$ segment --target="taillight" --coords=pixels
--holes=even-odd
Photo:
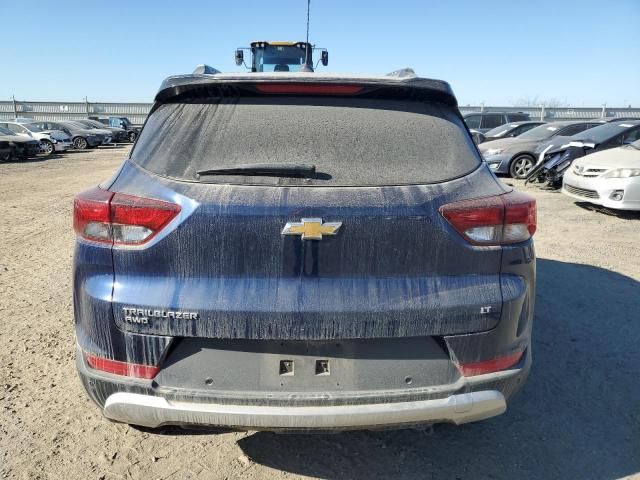
[[[139,245],[149,241],[167,225],[180,211],[180,206],[168,202],[111,192],[96,187],[76,195],[74,202],[74,229],[79,236],[87,240],[118,245]]]
[[[264,84],[257,84],[255,87],[257,91],[261,93],[280,94],[291,94],[334,95],[353,95],[362,91],[363,87],[359,85],[339,84],[305,84],[293,83],[289,84],[285,83],[280,84],[274,83],[266,83]]]
[[[466,240],[475,245],[497,245],[517,243],[528,240],[535,233],[537,224],[535,199],[520,192],[513,191],[506,194],[457,202],[441,206],[440,211],[443,216]]]
[[[458,364],[457,366],[463,376],[473,376],[502,371],[514,366],[519,362],[525,351],[520,351],[513,354],[506,356],[479,362]]]
[[[113,196],[112,192],[106,191],[96,187],[76,195],[74,202],[74,229],[78,235],[90,240],[111,243],[112,241],[110,229],[110,209],[109,202]]]
[[[159,367],[155,366],[145,365],[112,360],[85,352],[83,352],[85,360],[90,368],[108,373],[145,379],[151,379],[155,377],[159,371]]]

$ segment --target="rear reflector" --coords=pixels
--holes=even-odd
[[[257,91],[261,93],[280,94],[304,94],[337,95],[353,95],[362,91],[364,87],[357,85],[333,84],[272,84],[257,84],[255,87]]]
[[[508,369],[518,363],[525,352],[517,352],[517,353],[507,356],[480,362],[472,363],[459,364],[458,368],[462,374],[467,377],[496,372]]]
[[[441,206],[440,211],[443,216],[466,240],[475,245],[499,245],[516,243],[528,240],[535,233],[537,224],[535,199],[521,192],[512,191],[506,194],[457,202]]]
[[[88,365],[93,369],[102,371],[107,373],[145,379],[151,379],[155,377],[159,371],[159,367],[124,362],[108,359],[84,352],[84,357]]]
[[[139,245],[149,241],[169,223],[181,211],[180,206],[167,202],[110,192],[96,187],[76,195],[74,202],[74,228],[77,234],[83,238],[92,241],[117,245]]]

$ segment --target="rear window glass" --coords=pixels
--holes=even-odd
[[[131,155],[131,160],[142,167],[157,174],[181,180],[239,184],[357,186],[414,184],[440,182],[463,175],[478,167],[480,160],[468,135],[455,111],[444,104],[380,99],[307,97],[242,97],[233,99],[204,101],[161,105],[149,118]],[[198,178],[197,171],[215,168],[264,163],[271,164],[313,164],[318,173],[314,179],[228,175],[205,176]]]
[[[603,142],[613,137],[618,134],[623,133],[625,130],[634,126],[632,123],[607,123],[584,131],[573,136],[573,139],[580,140],[591,140],[597,143]]]

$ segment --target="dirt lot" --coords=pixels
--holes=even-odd
[[[153,434],[106,421],[85,395],[75,373],[70,269],[73,243],[71,212],[73,194],[110,176],[125,155],[127,148],[113,148],[27,163],[0,165],[0,379],[0,472],[2,478],[93,479],[130,478],[282,478],[315,477],[330,479],[355,478],[528,478],[611,479],[640,474],[640,247],[640,215],[614,216],[581,208],[563,195],[531,187],[539,202],[539,230],[536,238],[539,276],[533,351],[535,362],[528,382],[503,417],[461,427],[441,425],[430,431],[363,432],[317,436],[255,433],[201,434],[170,429]]]

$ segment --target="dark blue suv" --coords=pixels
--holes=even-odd
[[[175,76],[164,81],[146,123],[129,156],[112,179],[76,197],[74,207],[75,232],[74,298],[79,374],[88,393],[110,419],[151,428],[172,424],[218,426],[247,430],[306,431],[402,427],[439,422],[466,423],[504,413],[507,399],[523,384],[531,363],[530,340],[535,292],[535,257],[532,236],[536,228],[535,201],[498,181],[478,155],[448,83],[411,76],[363,77],[290,73]]]

